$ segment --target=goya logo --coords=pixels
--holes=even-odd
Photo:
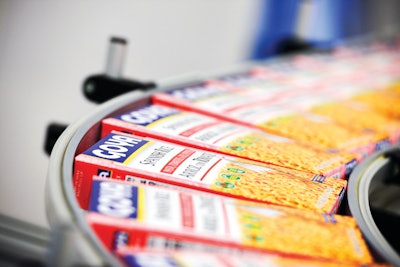
[[[114,235],[114,238],[113,249],[115,249],[127,246],[129,241],[129,233],[124,231],[116,231]]]
[[[94,180],[92,186],[91,200],[90,201],[89,210],[93,211],[109,216],[121,218],[137,218],[138,204],[137,197],[138,199],[138,188],[131,185],[115,182]]]
[[[88,150],[83,153],[89,155],[98,157],[115,161],[122,162],[131,154],[139,148],[148,142],[144,140],[138,138],[127,136],[115,134],[110,134],[101,140]]]
[[[180,89],[176,89],[170,92],[171,95],[178,98],[187,100],[192,102],[201,99],[205,98],[222,94],[226,92],[216,85],[210,85],[204,84],[196,86],[188,87]]]
[[[101,177],[110,178],[112,174],[113,173],[109,170],[99,169],[97,171],[97,176]]]
[[[351,161],[346,163],[346,171],[345,175],[349,175],[351,172],[355,167],[358,163],[359,162],[355,159],[351,160]]]
[[[136,267],[148,266],[157,267],[176,267],[183,266],[180,264],[176,264],[174,259],[171,256],[158,254],[156,253],[151,253],[139,252],[141,253],[136,253],[125,257],[124,259],[128,262],[129,266]]]
[[[131,112],[120,116],[116,118],[121,120],[139,125],[145,126],[162,118],[175,114],[179,113],[179,110],[172,108],[164,106],[158,105],[151,105]]]

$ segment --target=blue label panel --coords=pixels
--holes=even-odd
[[[145,126],[154,122],[158,120],[175,114],[180,113],[181,112],[177,109],[170,107],[158,105],[150,105],[145,107],[144,107],[116,117],[117,119],[121,120],[138,125]]]
[[[119,248],[127,246],[129,241],[130,236],[128,232],[122,231],[116,231],[114,234],[113,246],[112,246],[115,250]]]
[[[174,259],[167,255],[163,255],[140,253],[136,253],[138,254],[125,255],[121,257],[123,262],[128,266],[131,267],[178,267],[182,265],[178,265]]]
[[[375,150],[378,151],[385,149],[391,146],[391,144],[390,140],[386,139],[385,139],[383,140],[382,140],[376,143],[376,147]]]
[[[178,98],[186,100],[192,102],[210,97],[219,95],[224,94],[226,94],[226,91],[222,90],[222,89],[215,85],[210,85],[203,84],[199,85],[193,86],[177,89],[175,89],[168,92],[171,95]]]
[[[89,206],[89,211],[100,213],[109,216],[121,218],[128,218],[137,219],[138,213],[138,188],[132,185],[119,182],[108,181],[98,180],[93,180],[92,185],[92,189]]]
[[[102,139],[90,148],[82,153],[84,154],[110,160],[111,160],[123,163],[131,154],[144,145],[149,142],[135,136],[122,135],[111,133]]]
[[[358,163],[357,159],[355,159],[351,160],[352,161],[346,163],[346,172],[345,174],[346,176],[349,175]]]
[[[110,178],[112,175],[112,171],[103,169],[98,169],[97,172],[97,176],[101,177]]]

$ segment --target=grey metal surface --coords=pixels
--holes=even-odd
[[[400,148],[398,147],[392,147],[372,155],[366,159],[359,165],[355,168],[350,176],[349,181],[347,194],[349,207],[352,215],[356,220],[367,241],[378,254],[390,263],[396,266],[400,266],[400,256],[383,235],[375,222],[371,212],[371,193],[376,192],[376,188],[380,185],[380,181],[391,175],[390,168],[391,160],[385,156],[385,153]],[[372,194],[373,198],[377,198],[376,194]],[[381,194],[382,199],[386,197]]]
[[[0,214],[0,266],[11,266],[15,267],[20,266],[44,266],[48,255],[47,250],[49,242],[50,234],[48,230],[42,227],[11,217]]]
[[[141,92],[134,92],[111,100],[101,105],[92,113],[73,124],[68,127],[58,140],[53,149],[50,159],[46,188],[46,209],[48,218],[51,228],[59,231],[58,235],[56,234],[59,244],[57,244],[61,250],[54,248],[54,254],[50,261],[58,266],[74,266],[78,265],[87,266],[118,266],[119,262],[105,249],[85,221],[85,212],[79,207],[74,195],[72,182],[73,168],[73,161],[76,154],[85,149],[96,141],[99,136],[100,121],[107,116],[111,116],[115,113],[130,109],[138,105],[143,105],[149,101],[149,94]]]

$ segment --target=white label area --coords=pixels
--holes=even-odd
[[[227,230],[229,234],[230,237],[234,240],[241,240],[242,238],[242,231],[241,226],[239,222],[238,213],[234,203],[229,201],[225,201],[225,208],[227,224]]]
[[[145,196],[145,200],[144,223],[154,226],[181,231],[193,231],[201,235],[212,235],[213,237],[228,238],[229,231],[228,220],[226,216],[225,205],[223,198],[215,197],[211,195],[203,194],[190,194],[183,192],[156,187],[149,187],[144,190]],[[237,220],[237,218],[231,216],[229,220]],[[234,224],[236,222],[229,222]]]
[[[255,105],[249,105],[233,110],[229,112],[229,116],[237,119],[246,121],[255,124],[257,124],[283,116],[287,116],[294,115],[295,111],[289,109],[283,106],[276,105],[260,104]]]
[[[196,106],[199,106],[208,110],[219,112],[236,108],[242,105],[255,102],[254,98],[252,96],[248,96],[239,94],[236,94],[232,92],[233,93],[229,93],[220,95],[210,98],[209,98],[199,101],[196,102]]]
[[[163,118],[154,123],[147,126],[147,127],[158,132],[164,133],[169,135],[178,136],[210,145],[216,145],[223,146],[239,136],[245,136],[251,133],[249,129],[245,127],[198,114],[192,113],[181,113],[164,118]]]
[[[151,143],[150,141],[149,145],[134,153],[125,164],[130,167],[154,173],[161,173],[174,176],[173,177],[195,181],[202,181],[211,169],[215,169],[215,165],[222,160],[221,156],[211,153],[189,149],[188,148],[161,143]]]
[[[258,135],[275,142],[293,142],[293,140],[265,133],[265,132],[236,124],[216,119],[195,113],[185,112],[182,113],[163,118],[147,126],[147,128],[163,133],[174,136],[178,136],[209,145],[215,145],[216,150],[234,140],[254,134]],[[261,117],[261,121],[268,117],[265,115],[270,113],[270,116],[275,117],[281,115],[290,114],[294,111],[288,111],[282,108],[261,106],[261,105],[244,107],[236,111],[232,111],[233,116],[243,116],[247,120],[248,116],[256,120],[259,115]]]
[[[216,119],[199,114],[193,113],[188,113],[185,112],[173,115],[160,119],[155,122],[146,126],[148,128],[170,135],[177,135],[183,132],[187,132],[196,127],[198,127],[201,125],[208,125],[216,123],[217,121]]]
[[[176,229],[181,229],[182,214],[181,214],[179,193],[178,191],[166,190],[160,187],[153,187],[155,186],[146,188],[145,193],[145,209],[144,222],[154,225],[162,227],[166,227]]]
[[[206,234],[210,234],[219,235],[223,236],[227,234],[226,230],[226,226],[227,220],[225,216],[224,210],[223,203],[221,199],[208,196],[202,196],[198,195],[198,196],[193,197],[193,209],[195,212],[195,223],[196,231]]]
[[[291,97],[286,98],[283,104],[287,105],[292,108],[303,109],[301,110],[306,110],[319,105],[335,101],[334,99],[333,101],[333,97],[328,96],[318,95],[304,94],[306,95],[298,95]]]

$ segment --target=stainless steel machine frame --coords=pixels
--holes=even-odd
[[[103,118],[119,114],[150,103],[151,94],[156,90],[160,91],[178,86],[223,74],[246,69],[246,64],[210,73],[195,73],[159,82],[159,87],[152,91],[145,92],[139,91],[125,94],[103,103],[91,113],[68,127],[58,140],[53,149],[50,160],[48,171],[46,194],[46,210],[52,233],[50,250],[48,260],[50,265],[59,266],[120,266],[118,260],[107,251],[85,221],[85,212],[79,206],[75,198],[72,182],[73,172],[73,163],[75,155],[85,150],[99,139],[100,131],[100,123]],[[384,156],[385,150],[372,156],[362,162],[352,173],[349,180],[348,193],[348,204],[352,215],[357,221],[373,251],[377,252],[383,259],[395,265],[400,267],[400,258],[398,254],[380,232],[372,217],[369,205],[371,192],[376,181],[391,173],[385,171],[390,165],[391,160]],[[395,147],[388,150],[400,149]]]
[[[119,266],[118,262],[102,245],[85,221],[85,212],[81,210],[75,198],[72,185],[73,167],[73,161],[76,154],[84,150],[93,144],[99,138],[101,118],[122,112],[147,104],[150,100],[150,93],[134,92],[113,99],[103,104],[92,113],[73,124],[68,127],[58,140],[53,149],[50,160],[46,187],[46,210],[50,226],[52,229],[52,241],[55,245],[50,247],[49,259],[50,265],[59,266],[75,266],[79,265],[98,266]]]
[[[348,203],[352,216],[355,218],[363,234],[367,241],[377,254],[385,260],[396,266],[400,266],[400,257],[399,253],[388,240],[387,236],[385,237],[382,230],[386,227],[385,223],[392,223],[388,221],[378,224],[376,214],[374,217],[373,207],[386,212],[390,216],[389,219],[396,219],[398,222],[400,218],[400,179],[399,170],[400,162],[396,162],[396,159],[389,157],[390,153],[400,153],[400,144],[374,154],[367,158],[359,165],[354,169],[350,176],[347,193]],[[394,184],[387,183],[387,179],[396,179],[398,184]]]

